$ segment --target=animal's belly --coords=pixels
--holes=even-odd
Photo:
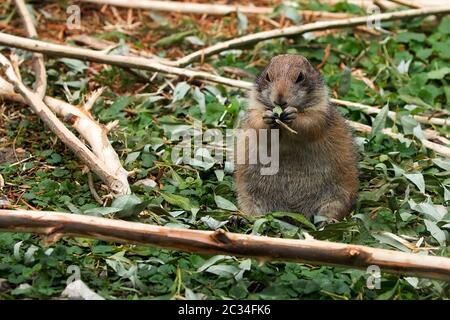
[[[263,213],[278,211],[286,211],[303,213],[308,216],[312,215],[322,203],[323,199],[329,197],[330,190],[334,189],[331,168],[320,164],[320,169],[316,166],[305,164],[300,161],[296,163],[288,162],[281,162],[277,173],[273,175],[257,175],[252,178],[259,180],[258,183],[251,183],[253,190],[249,190],[254,198],[257,205]]]

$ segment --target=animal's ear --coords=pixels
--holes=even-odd
[[[268,71],[269,65],[265,67],[257,77],[256,76],[255,83],[256,83],[258,87],[262,86],[268,82],[272,81],[270,79],[270,75],[268,75]],[[265,78],[268,77],[268,79]]]

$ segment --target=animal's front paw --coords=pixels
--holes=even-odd
[[[276,114],[271,110],[266,110],[263,114],[263,119],[265,123],[271,126],[274,126],[276,123],[276,119],[278,118]]]
[[[284,109],[280,116],[280,120],[287,124],[290,124],[296,118],[298,114],[298,110],[294,107],[286,107],[288,108]]]

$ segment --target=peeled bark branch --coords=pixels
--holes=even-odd
[[[121,182],[122,187],[115,192],[120,195],[131,193],[127,178],[128,173],[122,166],[118,156],[107,137],[108,129],[93,119],[87,111],[52,97],[46,96],[44,99],[45,104],[56,114],[70,122],[73,127],[86,141],[89,145],[93,153],[101,163],[102,169],[117,180]],[[12,85],[0,77],[0,99],[12,101],[25,104],[29,103],[20,95],[15,93]],[[109,186],[108,180],[103,180]],[[97,91],[93,93],[95,95],[100,91]]]
[[[82,237],[125,243],[129,243],[208,254],[221,254],[255,258],[266,260],[275,260],[292,261],[312,264],[334,266],[342,266],[360,269],[366,269],[373,264],[381,268],[381,272],[391,273],[407,276],[415,276],[450,281],[450,258],[421,255],[356,245],[336,243],[311,239],[303,240],[284,239],[240,234],[226,232],[220,229],[215,231],[206,231],[172,228],[82,215],[53,212],[43,212],[20,210],[0,210],[0,230],[11,232],[27,232],[46,235],[49,239],[58,239],[63,236]]]
[[[35,91],[42,100],[45,96],[47,84],[47,79],[43,53],[33,53],[33,68],[36,78],[34,87]],[[37,32],[30,14],[23,0],[14,0],[17,9],[21,16],[23,22],[25,26],[26,32],[29,38],[38,38]]]
[[[104,181],[113,192],[120,194],[129,193],[129,187],[127,182],[126,184],[104,169],[105,163],[101,161],[62,123],[41,99],[38,95],[30,90],[20,81],[15,73],[13,68],[7,58],[0,54],[0,66],[6,78],[13,86],[15,91],[19,92],[24,100],[33,110],[49,127],[58,137],[62,142],[66,145],[95,173]],[[82,117],[74,120],[74,126],[77,123],[81,126],[85,124]],[[76,118],[76,110],[71,110],[74,112]],[[11,92],[8,96],[12,97]]]

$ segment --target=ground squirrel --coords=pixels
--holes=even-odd
[[[279,128],[279,171],[273,175],[260,175],[261,164],[236,164],[236,184],[239,207],[244,213],[258,215],[276,211],[283,211],[303,213],[308,219],[318,214],[330,220],[338,220],[348,215],[353,208],[356,200],[358,187],[357,153],[355,149],[351,131],[338,111],[329,101],[327,88],[320,73],[302,56],[285,54],[274,57],[257,78],[253,89],[250,94],[247,114],[242,124],[241,129],[268,129]],[[297,132],[295,133],[278,124],[277,118]],[[275,106],[281,107],[282,113],[277,115],[274,111]]]

